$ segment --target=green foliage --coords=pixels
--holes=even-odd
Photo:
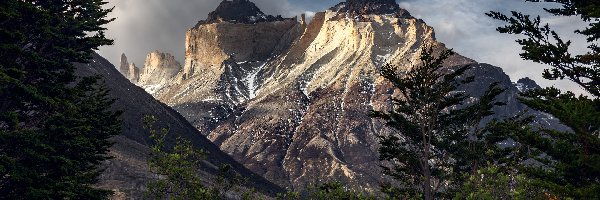
[[[169,130],[165,128],[158,130],[154,125],[157,119],[153,116],[147,116],[143,118],[144,126],[150,133],[150,137],[154,144],[150,148],[151,152],[151,156],[148,162],[151,172],[158,174],[158,180],[147,183],[148,191],[145,197],[156,199],[227,199],[229,192],[235,192],[243,199],[260,199],[260,197],[253,188],[249,189],[245,189],[240,186],[247,184],[248,179],[233,170],[231,165],[227,164],[220,165],[213,182],[214,184],[210,186],[205,186],[200,175],[200,167],[207,153],[193,146],[189,140],[179,137],[175,138],[175,144],[169,145],[167,141]]]
[[[408,190],[405,188],[400,189],[388,183],[385,183],[381,185],[381,191],[384,195],[385,199],[390,200],[419,200],[423,199],[423,195],[420,191],[416,190]]]
[[[341,183],[334,182],[332,183],[326,183],[313,187],[309,187],[309,195],[308,199],[321,200],[326,200],[324,199],[331,200],[371,200],[378,199],[374,196],[372,196],[353,192],[345,188]]]
[[[168,129],[164,128],[159,131],[153,128],[157,118],[153,116],[146,116],[144,119],[145,128],[150,131],[150,138],[155,142],[151,147],[151,157],[148,162],[151,171],[159,176],[158,180],[148,184],[148,192],[147,196],[156,199],[215,199],[219,196],[217,191],[209,189],[202,184],[198,169],[205,156],[205,152],[194,148],[189,140],[186,140],[179,137],[176,139],[176,143],[172,148],[168,148],[165,143],[165,139],[168,133]]]
[[[495,123],[492,131],[505,135],[515,140],[519,145],[514,149],[515,161],[511,163],[531,180],[540,189],[547,195],[553,195],[562,198],[591,199],[600,199],[600,122],[600,53],[597,42],[600,37],[600,2],[596,0],[552,0],[560,4],[563,8],[544,9],[551,14],[565,16],[579,16],[584,21],[589,23],[585,29],[574,31],[587,37],[589,51],[584,54],[574,56],[569,53],[570,41],[565,42],[560,36],[547,25],[540,26],[540,16],[535,18],[516,12],[512,12],[512,18],[498,12],[489,12],[488,16],[507,22],[508,26],[497,28],[501,33],[520,34],[527,38],[516,41],[524,47],[521,55],[524,59],[552,66],[543,72],[544,77],[551,80],[567,78],[580,86],[593,95],[593,99],[568,92],[563,92],[555,88],[548,88],[524,93],[521,101],[531,108],[551,114],[573,130],[566,132],[550,130],[546,127],[530,127],[526,125],[532,122],[531,118],[509,120],[505,122]],[[525,160],[535,160],[537,164],[526,164]]]
[[[289,191],[285,193],[278,193],[277,196],[276,200],[295,200],[300,199],[300,195],[299,192],[295,192]]]
[[[302,199],[315,200],[369,200],[380,199],[375,196],[361,193],[357,193],[345,188],[343,184],[336,182],[330,182],[317,185],[312,185],[307,188],[307,193],[302,196],[297,192],[280,193],[277,197],[278,200],[298,200]]]
[[[115,100],[108,99],[108,89],[98,82],[99,77],[86,77],[79,79],[75,77],[73,62],[87,63],[97,47],[113,43],[104,37],[102,26],[111,21],[105,17],[112,9],[101,9],[105,3],[100,0],[64,1],[5,0],[0,2],[0,192],[5,199],[105,199],[110,192],[92,187],[101,171],[97,166],[108,158],[106,154],[111,144],[107,139],[120,133],[120,112],[108,111]]]
[[[484,95],[474,102],[466,103],[468,95],[463,92],[456,92],[459,85],[471,83],[474,77],[461,77],[471,66],[464,66],[450,72],[444,70],[442,64],[453,52],[449,50],[443,51],[438,56],[434,55],[434,50],[430,47],[424,47],[421,53],[420,64],[414,66],[403,74],[398,75],[395,68],[390,65],[383,66],[381,74],[394,85],[401,95],[393,99],[394,110],[389,112],[373,111],[372,117],[383,119],[389,127],[396,129],[398,133],[380,136],[380,159],[389,163],[382,166],[386,174],[403,183],[404,187],[399,192],[415,196],[422,195],[426,199],[431,199],[435,196],[448,195],[461,181],[461,174],[470,173],[486,163],[485,151],[489,148],[496,148],[495,143],[486,143],[484,135],[479,126],[482,119],[492,114],[491,109],[495,106],[503,104],[496,101],[495,97],[505,90],[498,88],[498,83],[492,84]]]
[[[577,97],[569,92],[565,93],[553,88],[543,90],[531,91],[524,94],[527,98],[521,99],[524,103],[532,108],[552,114],[572,129],[573,132],[564,132],[546,129],[542,126],[534,128],[528,125],[533,122],[532,118],[516,118],[502,122],[491,124],[490,131],[513,139],[519,143],[518,147],[513,148],[515,161],[510,163],[530,178],[538,182],[538,186],[560,197],[570,197],[588,199],[600,198],[599,193],[594,191],[600,191],[600,140],[598,130],[600,123],[600,103],[598,99],[593,100],[583,97]],[[524,164],[525,160],[534,160],[539,164],[535,165]]]
[[[225,192],[237,190],[237,192],[243,192],[241,196],[254,196],[255,191],[253,189],[246,191],[240,191],[239,185],[240,186],[244,185],[248,182],[248,178],[242,176],[238,173],[232,170],[232,166],[228,164],[223,164],[219,166],[219,172],[216,178],[216,184],[214,187],[215,191],[219,192],[220,196],[225,196]]]
[[[589,51],[580,55],[573,55],[569,52],[572,42],[563,40],[556,32],[552,30],[548,24],[542,25],[540,16],[533,17],[514,11],[510,17],[499,12],[493,12],[485,13],[490,17],[507,22],[509,24],[496,30],[502,33],[520,34],[526,38],[517,40],[524,52],[520,54],[523,59],[530,60],[539,63],[551,66],[551,68],[544,71],[543,76],[547,79],[553,80],[566,78],[574,82],[596,97],[600,96],[600,48],[596,43],[600,37],[600,1],[596,0],[545,0],[548,2],[556,2],[563,6],[562,8],[550,9],[545,10],[555,15],[572,16],[580,16],[583,21],[591,23],[583,30],[576,30],[575,32],[586,36],[589,43],[588,47]],[[537,0],[526,0],[529,1],[539,1]]]
[[[500,166],[488,165],[488,167],[479,169],[475,174],[469,175],[460,190],[453,199],[460,200],[464,199],[469,200],[483,200],[506,199],[532,200],[537,199],[549,199],[548,196],[543,195],[545,191],[540,191],[539,187],[535,186],[535,182],[526,178],[525,176],[516,174],[514,172],[509,172],[503,171]]]

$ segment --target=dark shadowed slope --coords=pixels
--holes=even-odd
[[[159,127],[170,127],[170,134],[166,140],[172,143],[177,136],[190,140],[195,146],[203,149],[209,153],[202,170],[207,185],[215,184],[213,180],[219,166],[223,164],[230,164],[234,170],[249,180],[247,185],[255,188],[261,193],[272,196],[284,190],[245,168],[223,152],[191,125],[177,112],[156,100],[142,89],[136,86],[123,77],[113,65],[99,55],[94,55],[94,59],[88,64],[77,64],[77,75],[82,76],[88,76],[98,74],[103,76],[107,86],[111,89],[111,95],[117,100],[114,106],[115,109],[124,111],[123,117],[124,121],[122,134],[114,139],[116,143],[111,150],[111,155],[115,158],[107,162],[107,168],[101,178],[101,187],[116,190],[117,195],[128,198],[141,198],[144,190],[144,185],[154,177],[148,170],[146,163],[148,156],[148,148],[150,141],[148,132],[143,129],[142,118],[147,115],[157,116]]]

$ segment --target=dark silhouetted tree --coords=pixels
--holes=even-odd
[[[526,156],[522,160],[538,160],[537,164],[531,165],[526,162],[516,162],[516,167],[523,173],[537,182],[537,185],[546,191],[546,195],[554,195],[560,198],[591,199],[600,199],[600,98],[600,48],[597,43],[600,38],[600,0],[551,0],[545,2],[554,2],[561,7],[544,10],[558,16],[578,16],[585,22],[589,23],[586,29],[574,31],[585,36],[589,45],[586,53],[579,55],[573,55],[570,51],[571,41],[565,41],[547,24],[541,24],[540,16],[534,17],[517,12],[512,12],[510,17],[498,12],[486,13],[490,17],[507,22],[506,26],[497,28],[499,32],[503,33],[524,35],[525,39],[516,40],[523,48],[522,58],[550,66],[543,74],[544,78],[551,80],[566,79],[573,81],[587,91],[593,97],[578,96],[571,92],[563,92],[555,88],[549,88],[531,91],[522,94],[521,101],[531,108],[551,114],[573,130],[565,132],[550,129],[542,124],[534,127],[525,126],[523,121],[531,121],[529,117],[521,120],[515,120],[497,123],[494,131],[503,132],[519,144],[515,149],[516,152],[524,152]],[[521,123],[522,127],[511,125]]]
[[[106,154],[112,143],[106,140],[120,132],[120,113],[109,110],[114,100],[108,98],[108,89],[98,82],[99,77],[89,77],[77,78],[74,73],[74,62],[87,63],[97,47],[112,44],[112,40],[105,38],[102,26],[110,22],[105,16],[112,10],[102,8],[105,2],[98,0],[64,1],[51,0],[0,0],[0,198],[7,199],[104,199],[111,193],[94,187],[100,173],[99,164],[108,158]]]
[[[374,111],[371,116],[385,120],[387,126],[394,128],[398,132],[380,136],[380,160],[389,161],[389,165],[383,164],[384,172],[404,184],[400,194],[408,194],[414,196],[422,196],[427,200],[449,194],[453,190],[461,185],[462,173],[472,173],[486,163],[485,149],[497,147],[493,144],[489,144],[483,139],[484,135],[479,125],[482,119],[492,114],[491,109],[496,105],[503,105],[495,100],[496,96],[504,91],[495,83],[490,85],[485,94],[473,102],[467,103],[468,94],[457,91],[458,85],[471,83],[475,78],[463,75],[471,66],[464,66],[452,69],[442,67],[444,61],[454,53],[450,50],[444,50],[436,56],[432,47],[424,47],[421,54],[419,63],[402,73],[398,73],[395,67],[388,64],[383,67],[381,74],[394,85],[400,95],[393,99],[394,109],[388,112],[384,111]]]

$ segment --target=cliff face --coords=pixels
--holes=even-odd
[[[254,95],[251,91],[255,86],[254,82],[249,80],[265,63],[286,50],[303,31],[305,24],[299,22],[295,19],[282,19],[270,22],[252,23],[254,24],[225,22],[202,24],[187,31],[186,36],[186,56],[183,70],[176,76],[174,81],[164,87],[156,90],[153,94],[163,101],[171,105],[180,105],[186,103],[195,103],[203,101],[217,101],[221,104],[233,105],[249,99]]]
[[[376,190],[381,182],[390,181],[381,174],[377,152],[378,146],[377,135],[392,132],[377,120],[373,120],[368,116],[369,110],[385,110],[391,108],[391,97],[397,93],[389,82],[379,76],[379,69],[386,62],[395,64],[400,72],[418,61],[420,51],[424,45],[432,46],[439,50],[446,49],[444,45],[436,41],[433,28],[413,17],[392,0],[350,0],[333,7],[328,11],[317,13],[309,24],[288,19],[258,23],[234,23],[226,21],[199,25],[189,30],[186,36],[186,59],[184,68],[171,82],[153,93],[156,98],[171,106],[224,151],[253,171],[282,186],[300,189],[311,183],[330,181],[341,181],[358,190]],[[498,98],[506,101],[507,106],[495,109],[497,117],[509,116],[524,109],[516,100],[518,91],[509,78],[500,68],[477,62],[459,55],[453,55],[444,65],[450,69],[461,65],[472,64],[473,68],[466,73],[476,76],[476,82],[459,88],[473,96],[472,100],[476,101],[492,82],[499,82],[508,90]]]
[[[121,56],[120,61],[119,72],[128,78],[129,74],[130,65],[127,58],[125,54],[123,53]]]
[[[370,119],[368,114],[371,109],[384,109],[390,107],[390,97],[394,91],[391,86],[378,75],[379,67],[387,61],[395,64],[401,68],[410,67],[408,61],[415,61],[423,44],[445,48],[435,41],[433,29],[421,21],[413,18],[401,18],[396,15],[364,15],[361,21],[353,18],[337,18],[339,12],[327,11],[316,15],[300,37],[293,44],[289,49],[264,65],[254,78],[256,84],[255,97],[234,106],[228,114],[216,116],[214,130],[202,123],[196,123],[199,128],[209,128],[204,131],[212,141],[250,169],[279,184],[300,189],[311,183],[326,181],[342,181],[356,189],[369,190],[377,188],[380,182],[388,180],[381,174],[377,153],[378,141],[375,135],[389,131],[377,121]],[[475,61],[456,55],[448,65],[469,64]],[[174,105],[181,112],[192,112],[182,106]]]
[[[128,68],[128,73],[126,77],[131,81],[131,82],[136,83],[139,81],[140,77],[140,69],[134,64],[136,63],[131,63]]]
[[[147,55],[145,62],[144,67],[139,77],[138,85],[142,85],[146,89],[150,90],[150,92],[153,88],[160,87],[168,83],[181,69],[181,64],[175,60],[175,57],[170,54],[166,53],[162,53],[158,51],[153,51]]]

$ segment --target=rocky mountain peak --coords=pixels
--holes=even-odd
[[[144,69],[150,70],[154,70],[158,68],[177,68],[181,66],[179,62],[176,61],[174,56],[168,53],[163,53],[157,50],[155,50],[147,55],[146,60],[144,65]]]
[[[410,16],[406,10],[400,8],[400,7],[395,0],[347,0],[346,2],[342,2],[329,9],[335,12],[342,13],[346,13],[352,16],[368,15],[375,14],[373,15],[395,14],[399,15],[403,17],[408,17]]]
[[[528,90],[535,89],[541,89],[541,87],[533,80],[527,77],[519,79],[515,85],[518,89],[520,92],[524,92]]]
[[[159,67],[163,54],[150,53],[139,84],[162,102],[171,106],[224,151],[253,171],[284,187],[299,189],[317,181],[340,181],[355,189],[361,188],[371,191],[379,187],[379,183],[391,181],[381,175],[380,162],[377,158],[378,135],[391,133],[382,123],[369,117],[369,111],[393,109],[391,98],[398,95],[392,84],[378,75],[379,67],[387,62],[407,68],[418,61],[419,51],[425,46],[435,47],[436,51],[446,49],[445,45],[435,41],[434,30],[422,21],[412,17],[393,0],[349,0],[334,7],[330,10],[316,13],[308,25],[303,19],[250,24],[239,23],[247,18],[237,16],[233,22],[220,23],[229,16],[253,9],[255,5],[248,1],[239,0],[223,2],[208,18],[219,19],[213,23],[201,24],[186,31],[184,70],[177,72],[179,68]],[[456,53],[443,64],[449,71],[463,65],[474,65],[466,75],[476,77],[476,82],[458,88],[473,96],[468,101],[476,102],[490,83],[498,82],[508,90],[497,99],[506,99],[507,106],[495,109],[496,117],[508,116],[526,108],[517,101],[518,90],[501,68],[479,63]],[[256,10],[240,16],[257,16],[263,13]],[[246,10],[230,11],[239,6]]]
[[[130,80],[130,81],[135,83],[136,82],[139,80],[140,76],[140,69],[134,64],[136,63],[132,63],[128,66],[127,75],[126,77]]]
[[[205,24],[216,23],[220,22],[225,21],[233,23],[242,23],[251,24],[263,22],[281,21],[285,19],[280,16],[265,15],[254,3],[248,0],[223,0],[220,4],[215,11],[210,12],[206,20],[198,22],[198,25]]]
[[[121,56],[120,60],[120,64],[119,71],[122,74],[126,76],[128,75],[129,67],[129,63],[126,55],[124,52]]]
[[[168,53],[163,53],[156,50],[147,55],[145,62],[144,67],[140,75],[138,84],[148,86],[159,85],[167,83],[170,79],[174,77],[182,68],[180,63],[176,60],[174,56]]]

